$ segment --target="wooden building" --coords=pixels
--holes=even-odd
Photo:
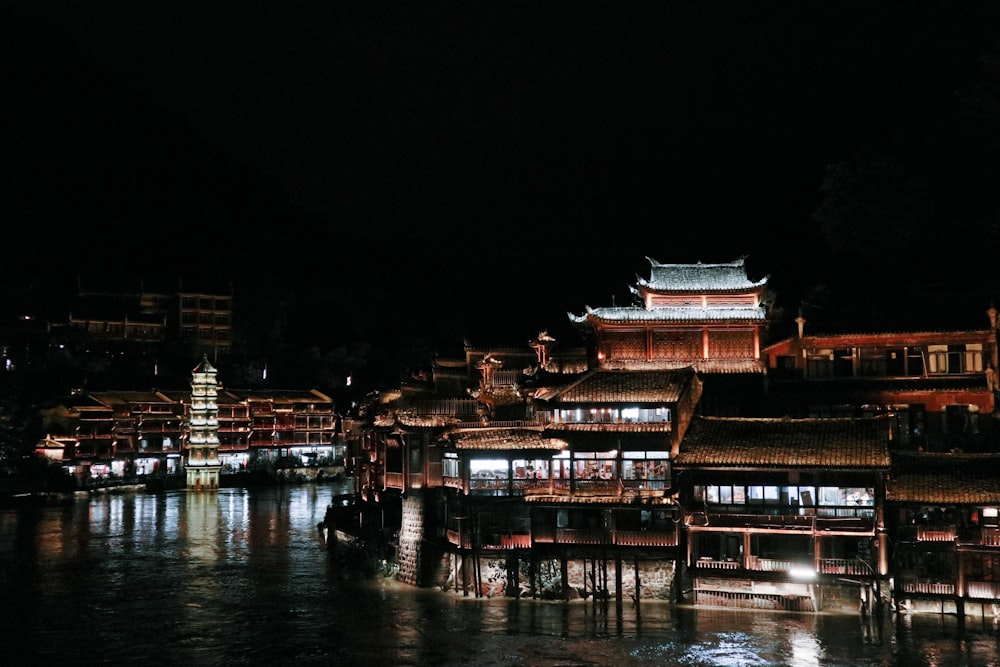
[[[948,601],[952,609],[965,609],[964,600],[1000,600],[992,588],[994,527],[1000,503],[987,474],[974,484],[976,496],[959,496],[965,472],[941,467],[942,479],[919,481],[902,461],[909,456],[961,457],[967,451],[995,452],[996,379],[997,320],[992,308],[985,326],[916,328],[909,332],[807,333],[801,317],[797,336],[770,343],[765,279],[750,280],[743,259],[723,264],[667,265],[651,260],[651,278],[636,281],[634,306],[595,308],[569,318],[584,339],[585,363],[555,362],[556,342],[544,331],[530,344],[535,360],[509,348],[466,349],[466,358],[437,362],[432,373],[379,396],[356,427],[359,492],[364,502],[383,509],[380,522],[403,581],[480,595],[682,600],[699,604],[812,611],[872,609],[886,601],[912,607],[919,596]],[[934,506],[959,509],[946,519],[954,530],[913,530],[913,518]],[[936,581],[925,572],[930,565],[951,562]]]
[[[81,285],[69,306],[69,311],[64,321],[53,321],[50,326],[51,337],[71,346],[76,344],[99,345],[110,350],[133,350],[138,347],[154,347],[169,341],[183,342],[214,356],[229,350],[232,346],[233,302],[232,290],[198,291],[183,288],[180,284],[172,290],[164,286],[151,289],[141,280],[135,291],[84,289]]]
[[[193,422],[207,418],[196,412],[191,390],[83,391],[58,399],[53,406],[41,410],[42,427],[47,437],[38,446],[50,460],[57,461],[82,482],[112,477],[141,481],[157,475],[182,474]],[[211,398],[211,419],[214,430],[212,455],[224,474],[282,460],[302,466],[343,462],[347,447],[341,435],[333,399],[317,390],[225,390],[219,385]],[[56,442],[64,445],[58,455]]]
[[[897,446],[936,451],[989,451],[998,449],[995,425],[997,389],[997,309],[984,309],[980,326],[970,329],[948,328],[943,320],[938,328],[927,330],[849,333],[808,333],[806,319],[798,317],[798,335],[765,346],[764,354],[768,369],[768,397],[771,413],[798,416],[859,416],[863,414],[890,413],[894,416]]]
[[[769,278],[749,279],[744,256],[734,261],[725,263],[668,264],[648,258],[651,273],[648,279],[639,277],[630,288],[636,302],[628,306],[587,307],[582,315],[571,315],[571,320],[589,342],[592,367],[626,370],[668,369],[689,366],[696,370],[704,383],[704,393],[699,410],[705,414],[728,415],[757,415],[766,367],[760,352],[768,333],[767,307],[763,300]]]
[[[894,456],[892,473],[886,484],[887,527],[894,539],[892,596],[898,608],[911,611],[929,611],[964,615],[969,612],[996,618],[1000,599],[1000,454],[901,452]]]
[[[873,600],[888,577],[889,545],[883,518],[883,487],[890,468],[890,423],[887,416],[864,418],[791,419],[695,417],[673,465],[685,512],[686,554],[695,604],[818,611],[833,606]]]

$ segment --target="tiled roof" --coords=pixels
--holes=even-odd
[[[176,402],[187,403],[191,401],[191,389],[185,390],[162,390],[156,393],[162,394],[165,398]],[[243,403],[243,399],[227,390],[222,390],[217,393],[215,401],[217,405],[227,405]]]
[[[609,370],[648,371],[653,370],[674,370],[691,367],[700,374],[767,374],[766,364],[764,360],[748,359],[704,359],[683,361],[669,360],[638,360],[616,359],[603,362],[602,368]]]
[[[575,494],[525,494],[524,502],[534,504],[571,504],[575,505],[590,504],[631,506],[642,505],[674,505],[673,500],[666,496],[643,496],[638,494],[625,492],[621,495]]]
[[[497,451],[520,450],[564,450],[568,445],[563,439],[544,437],[540,429],[525,428],[521,429],[502,428],[492,429],[480,429],[460,430],[449,433],[447,437],[451,443],[456,449],[469,450],[490,450]]]
[[[867,392],[963,392],[989,393],[984,373],[964,375],[933,375],[908,378],[886,377],[863,377],[838,379],[836,383],[812,382],[795,379],[787,381],[776,378],[772,386],[779,389],[784,383],[797,392],[807,392],[813,396],[825,396],[827,401],[849,402],[851,396],[863,395]]]
[[[656,434],[672,432],[672,422],[638,422],[616,423],[597,422],[593,423],[553,423],[546,424],[545,432],[586,433],[649,433]]]
[[[680,452],[675,461],[675,467],[700,467],[783,468],[821,466],[839,468],[888,468],[890,464],[888,441],[889,424],[886,416],[868,418],[814,419],[726,418],[694,416],[680,446]]]
[[[575,382],[568,385],[558,393],[557,400],[562,404],[576,403],[599,404],[646,403],[659,404],[677,402],[690,386],[696,375],[690,367],[684,369],[641,371],[596,370],[586,373]]]
[[[676,306],[655,307],[648,310],[641,306],[607,307],[596,307],[585,306],[585,313],[581,315],[568,314],[571,321],[577,323],[583,323],[590,319],[618,323],[678,322],[689,323],[700,323],[704,322],[719,323],[735,322],[744,323],[749,322],[762,323],[767,321],[765,308],[760,306],[738,306],[716,307]]]
[[[460,418],[447,415],[432,415],[418,414],[410,412],[401,411],[396,415],[399,425],[409,428],[440,428],[454,425],[460,423]]]
[[[122,391],[97,391],[91,392],[91,396],[95,399],[109,405],[113,405],[143,403],[169,403],[173,401],[167,396],[161,393],[152,391],[141,391],[126,390]]]
[[[317,390],[279,389],[236,389],[230,390],[246,400],[255,401],[269,401],[275,403],[332,403],[333,399]]]
[[[918,503],[939,505],[1000,505],[1000,477],[993,475],[959,475],[935,472],[926,474],[903,474],[889,479],[886,484],[886,498],[887,502],[906,503]]]
[[[728,263],[704,264],[700,262],[693,264],[664,264],[647,257],[651,265],[650,280],[639,278],[637,284],[652,290],[678,292],[720,292],[752,290],[764,286],[768,281],[767,277],[753,283],[747,277],[744,257]]]

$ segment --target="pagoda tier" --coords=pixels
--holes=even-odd
[[[219,387],[216,378],[217,370],[208,362],[207,355],[192,373],[192,387],[188,437],[186,446],[187,456],[185,467],[187,488],[191,490],[216,490],[219,486],[221,463],[219,459],[218,416],[217,398]]]
[[[761,300],[769,279],[751,280],[746,275],[745,256],[735,261],[726,263],[664,264],[649,258],[651,269],[649,279],[637,277],[636,285],[629,287],[636,299],[635,306],[587,307],[582,315],[569,314],[570,321],[595,342],[596,363],[602,368],[636,369],[692,367],[701,372],[727,374],[764,373],[760,351],[761,339],[768,322],[766,306]]]

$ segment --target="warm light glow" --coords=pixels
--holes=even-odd
[[[796,579],[803,580],[812,580],[816,578],[816,573],[814,569],[806,566],[792,566],[789,571],[790,576]]]

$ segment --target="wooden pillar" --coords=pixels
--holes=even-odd
[[[617,615],[620,619],[622,615],[623,580],[622,573],[622,560],[620,554],[616,554],[615,561],[615,579],[616,607]]]
[[[821,542],[822,538],[813,530],[813,568],[816,572],[820,572],[822,548]]]
[[[672,586],[674,593],[674,602],[680,604],[685,603],[683,585],[683,578],[686,566],[686,562],[678,555],[675,561],[674,574]]]
[[[637,557],[634,561],[635,596],[636,615],[637,619],[640,615],[640,609],[641,591],[640,572],[639,561]]]
[[[568,570],[567,560],[565,551],[560,552],[560,571],[563,599],[568,601],[569,597]]]
[[[591,570],[590,574],[593,606],[596,608],[597,603],[599,582],[597,570],[597,558],[591,560]]]
[[[468,598],[468,552],[460,552],[461,556],[461,568],[462,586],[463,596]]]
[[[520,585],[519,558],[515,555],[508,555],[506,560],[507,580],[507,589],[504,594],[520,599]]]
[[[889,572],[889,556],[888,535],[884,530],[880,530],[877,536],[878,575],[885,577]]]
[[[478,550],[473,549],[472,553],[473,559],[473,578],[475,590],[475,597],[479,598],[482,594],[481,587],[481,565]]]
[[[533,581],[532,585],[533,597],[537,598],[541,596],[541,584],[542,580],[541,575],[541,567],[539,558],[535,554],[534,549],[532,552],[532,573]]]

